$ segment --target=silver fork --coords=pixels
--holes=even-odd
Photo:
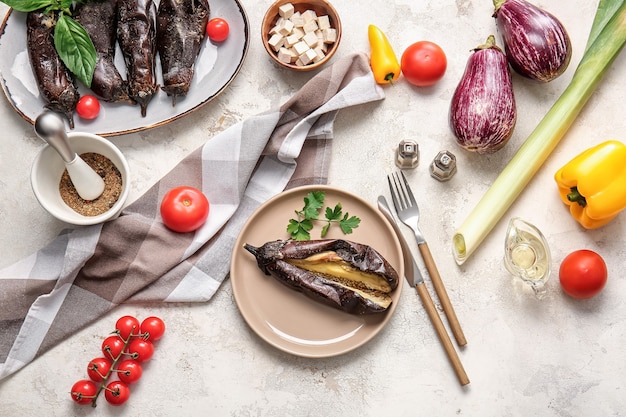
[[[438,270],[431,252],[427,243],[418,225],[420,215],[418,206],[416,201],[404,174],[395,173],[388,175],[388,179],[392,200],[399,219],[407,226],[412,229],[415,235],[420,253],[424,261],[436,292],[448,321],[453,334],[459,346],[464,346],[467,342]]]

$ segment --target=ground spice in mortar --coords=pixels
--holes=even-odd
[[[80,155],[83,160],[97,173],[103,178],[105,185],[103,193],[97,198],[93,200],[85,200],[80,197],[73,184],[66,169],[62,175],[59,186],[60,195],[64,202],[71,208],[78,213],[85,216],[97,216],[109,210],[118,200],[122,191],[122,177],[120,172],[110,159],[103,155],[96,153],[85,153]]]

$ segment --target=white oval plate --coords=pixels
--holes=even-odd
[[[161,90],[153,99],[148,106],[146,118],[141,116],[139,106],[101,102],[101,112],[97,118],[91,121],[82,119],[74,114],[75,131],[87,132],[103,136],[116,136],[140,131],[163,125],[185,116],[215,98],[234,80],[243,64],[249,45],[249,23],[243,7],[238,0],[209,0],[210,18],[217,17],[224,18],[229,24],[230,29],[229,36],[223,43],[215,44],[206,38],[195,66],[195,74],[187,97],[177,97],[176,106],[172,106],[172,99]],[[26,13],[11,10],[6,16],[0,29],[0,71],[2,88],[8,100],[17,113],[25,120],[32,124],[36,118],[43,110],[44,102],[39,93],[30,64],[26,44]],[[122,76],[126,74],[123,57],[118,45],[115,63]],[[157,56],[157,82],[162,85],[162,74],[159,61]],[[89,90],[78,82],[80,94],[89,94]],[[155,0],[157,6],[160,0]]]

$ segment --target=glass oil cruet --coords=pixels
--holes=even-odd
[[[505,254],[504,256],[506,269],[514,276],[520,278],[532,288],[537,298],[542,299],[546,294],[546,283],[550,275],[551,269],[551,258],[549,248],[545,238],[541,232],[533,225],[517,217],[510,219],[506,234],[505,245]]]

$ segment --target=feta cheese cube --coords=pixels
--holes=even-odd
[[[284,36],[288,36],[292,31],[294,27],[294,23],[289,20],[284,20],[281,25],[278,29],[278,33]]]
[[[284,42],[284,37],[278,33],[272,35],[268,41],[269,46],[275,51],[277,51],[283,46]]]
[[[279,16],[284,17],[282,18],[289,19],[294,13],[294,7],[292,3],[285,3],[278,8]]]
[[[294,54],[292,50],[284,47],[281,47],[278,52],[277,58],[278,56],[279,61],[286,63],[291,63],[295,61],[297,59],[297,55]]]
[[[294,27],[293,32],[292,30],[292,35],[294,35],[298,37],[298,39],[302,39],[303,38],[305,34],[301,27]]]
[[[323,48],[324,45],[320,45],[313,49],[317,56],[317,57],[312,60],[315,62],[317,62],[321,60],[326,56],[325,51]]]
[[[328,15],[318,16],[317,22],[319,29],[322,30],[327,29],[331,27],[330,22],[329,16]]]
[[[324,36],[324,43],[328,43],[327,44],[336,42],[337,38],[336,31],[337,30],[333,28],[329,28],[322,31]]]
[[[313,20],[312,21],[306,22],[305,23],[302,27],[305,33],[312,32],[313,32],[318,29],[317,21]]]
[[[308,49],[305,53],[300,56],[300,58],[305,65],[311,63],[317,56],[316,52],[312,49]]]
[[[295,34],[291,34],[285,38],[284,46],[288,48],[292,47],[294,45],[301,40]]]
[[[305,34],[305,35],[302,39],[310,48],[314,48],[320,41],[315,32],[309,32]]]
[[[306,50],[310,49],[308,45],[303,41],[300,41],[294,45],[293,48],[297,55],[299,56],[305,53],[307,51]]]
[[[296,12],[290,17],[290,21],[296,26],[294,27],[302,27],[305,23],[304,19],[300,12]]]
[[[315,11],[313,10],[307,10],[301,14],[303,18],[305,23],[307,23],[311,21],[315,21],[317,19],[317,15]]]

